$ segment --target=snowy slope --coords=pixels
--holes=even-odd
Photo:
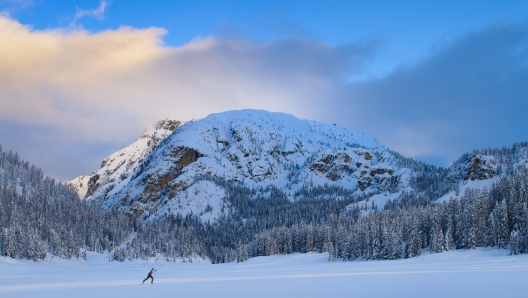
[[[256,298],[307,297],[405,297],[409,298],[464,297],[526,297],[526,280],[528,276],[528,254],[509,256],[509,250],[478,248],[474,250],[454,250],[438,254],[425,254],[416,258],[389,261],[367,262],[360,260],[349,262],[328,262],[328,254],[308,253],[253,258],[245,262],[210,265],[204,262],[196,263],[166,262],[161,258],[157,261],[109,262],[104,255],[89,254],[88,261],[64,260],[58,258],[37,262],[0,257],[0,297],[85,297],[89,298],[120,297],[251,297]],[[152,266],[158,269],[154,277],[154,284],[140,284]]]
[[[88,185],[90,181],[91,177],[92,176],[86,175],[82,175],[77,177],[70,181],[65,182],[74,189],[78,194],[80,198],[84,198],[86,195],[88,189]]]
[[[90,197],[102,184],[106,187],[113,187],[120,184],[119,182],[125,179],[133,173],[146,156],[147,156],[156,148],[159,143],[174,131],[182,123],[178,121],[165,119],[156,123],[156,125],[148,129],[141,134],[136,141],[127,147],[107,157],[102,161],[101,168],[93,172],[92,175],[82,175],[67,183],[75,189],[81,198]]]
[[[102,202],[109,207],[118,207],[127,212],[155,214],[179,212],[184,214],[189,212],[202,213],[206,209],[196,210],[197,206],[208,206],[203,197],[198,204],[188,200],[189,208],[179,202],[183,195],[187,199],[193,193],[186,190],[195,183],[197,175],[208,175],[254,187],[273,185],[292,194],[304,185],[321,186],[326,184],[341,186],[352,191],[368,192],[382,190],[391,187],[404,187],[408,181],[408,169],[400,169],[389,151],[368,134],[338,127],[334,125],[298,119],[291,115],[255,110],[241,110],[213,114],[201,120],[185,123],[159,144],[157,148],[146,158],[142,160],[148,150],[138,144],[142,139],[105,159],[103,166],[91,176],[85,198]],[[213,218],[220,210],[212,205],[221,206],[220,199],[221,190],[217,190],[211,205]],[[204,190],[212,188],[208,184]]]

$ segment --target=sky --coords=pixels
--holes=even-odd
[[[485,148],[499,148],[528,140],[528,1],[184,1],[88,0],[82,1],[0,0],[0,143],[4,151],[13,150],[32,163],[43,168],[45,174],[64,181],[97,169],[103,158],[133,142],[144,129],[165,118],[185,121],[203,118],[211,113],[248,108],[285,112],[300,118],[330,123],[371,134],[382,144],[409,157],[440,166],[448,166],[465,152]]]

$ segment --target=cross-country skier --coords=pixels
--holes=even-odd
[[[153,284],[154,279],[152,275],[156,270],[157,269],[152,268],[149,272],[147,277],[143,280],[142,285],[147,279],[151,278],[151,284]]]

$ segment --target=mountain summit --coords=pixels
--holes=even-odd
[[[272,186],[282,189],[292,196],[303,187],[336,186],[355,192],[381,191],[402,189],[407,186],[410,170],[398,166],[395,155],[368,134],[339,127],[333,124],[327,124],[299,119],[291,115],[257,110],[241,110],[212,114],[201,120],[188,122],[182,125],[176,121],[166,120],[157,124],[150,133],[143,134],[135,143],[103,160],[101,167],[90,176],[82,176],[71,181],[83,198],[102,202],[109,207],[123,208],[127,212],[141,213],[146,212],[200,212],[207,208],[220,211],[224,189],[214,183],[196,178],[201,175],[219,178],[253,188]]]

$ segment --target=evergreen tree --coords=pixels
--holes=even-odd
[[[241,240],[239,240],[237,250],[237,263],[243,262],[244,260],[244,248],[242,244]]]
[[[487,246],[491,246],[492,247],[497,245],[497,240],[496,221],[494,216],[494,212],[490,212],[487,223]]]
[[[508,214],[506,202],[505,200],[502,200],[495,209],[496,226],[497,242],[497,246],[500,248],[504,248],[507,246],[510,236],[510,232],[508,222]]]
[[[519,235],[519,233],[517,230],[513,230],[511,233],[510,238],[510,254],[515,255],[519,254],[521,252],[520,248],[521,243]]]

